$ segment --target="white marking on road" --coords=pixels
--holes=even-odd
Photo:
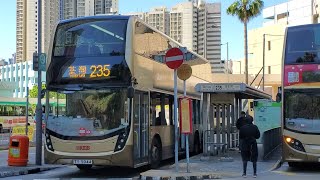
[[[179,60],[183,60],[183,55],[177,55],[179,56],[166,57],[166,62],[176,61]]]

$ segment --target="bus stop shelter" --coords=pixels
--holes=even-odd
[[[250,86],[244,83],[200,83],[195,86],[196,91],[202,94],[201,103],[201,115],[203,138],[203,151],[204,155],[210,155],[217,154],[220,152],[224,152],[228,149],[234,148],[238,147],[239,143],[239,138],[238,131],[236,127],[236,121],[239,117],[241,111],[248,106],[248,99],[271,99],[271,95]]]

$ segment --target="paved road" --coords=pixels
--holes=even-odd
[[[70,179],[74,180],[79,179],[85,180],[83,179],[123,179],[133,177],[137,177],[140,171],[143,171],[143,169],[136,170],[124,168],[97,168],[87,172],[82,171],[78,170],[75,166],[70,166],[61,168],[36,174],[32,174],[23,176],[19,176],[7,178],[5,178],[9,180],[16,179],[14,180],[21,179],[25,180],[38,179],[56,179],[54,180],[62,179],[66,180]],[[287,164],[284,164],[281,168],[277,170],[272,172],[266,171],[258,175],[258,179],[265,180],[271,180],[269,179],[278,180],[278,179],[285,180],[319,180],[320,176],[320,168],[315,168],[295,169],[289,168]],[[247,179],[253,179],[251,173],[251,168],[248,168],[248,174]],[[239,172],[239,177],[223,178],[224,179],[242,179]]]
[[[29,180],[34,179],[56,179],[54,180],[62,179],[66,180],[70,179],[74,180],[79,179],[113,179],[111,178],[119,179],[123,179],[133,177],[137,177],[142,172],[147,170],[147,168],[142,168],[136,169],[113,167],[115,168],[95,168],[89,171],[80,171],[77,167],[73,166],[67,166],[65,167],[56,169],[39,173],[20,176],[11,177],[5,178],[10,180],[17,179]],[[274,180],[280,179],[283,180],[319,180],[320,178],[320,166],[307,166],[304,168],[290,168],[286,163],[282,165],[282,167],[274,171],[270,171],[267,169],[262,169],[262,168],[271,166],[266,166],[262,163],[268,163],[267,162],[258,162],[258,169],[260,166],[260,174],[258,174],[258,179],[267,180],[273,179]],[[0,151],[0,165],[6,165],[7,155],[7,151]],[[29,157],[30,163],[34,163],[35,152],[35,148],[30,148],[30,152]],[[241,173],[241,167],[234,167],[237,169],[233,172],[239,172],[239,176],[233,176],[229,178],[223,178],[226,179],[244,179],[240,177]],[[251,164],[248,167],[248,174],[247,179],[252,179],[252,169]],[[167,166],[169,164],[173,162],[172,160],[163,163],[163,166]],[[229,165],[232,166],[233,162]]]

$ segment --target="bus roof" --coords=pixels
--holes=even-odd
[[[135,19],[135,21],[137,21],[143,24],[154,31],[168,38],[179,46],[181,47],[179,48],[185,48],[186,51],[184,52],[186,55],[191,54],[197,57],[195,58],[185,59],[185,63],[191,65],[189,66],[204,64],[209,63],[209,61],[200,55],[193,51],[186,48],[185,47],[185,46],[172,38],[171,37],[145,22],[138,17],[131,15],[98,15],[94,16],[89,16],[74,18],[60,21],[59,24],[62,24],[79,20],[108,20],[112,19],[121,20],[128,20],[131,18]],[[165,53],[162,55],[165,56]],[[163,63],[165,62],[161,62],[159,63]]]
[[[66,23],[78,20],[92,20],[99,19],[101,20],[106,19],[104,20],[111,19],[123,20],[127,20],[132,16],[126,15],[97,15],[95,16],[87,16],[74,18],[63,20],[60,21],[59,24],[62,23]]]

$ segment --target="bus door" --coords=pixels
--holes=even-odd
[[[134,98],[134,105],[133,109],[134,109],[133,115],[134,115],[133,119],[134,127],[133,135],[134,139],[133,138],[134,144],[134,166],[136,167],[144,165],[149,162],[148,161],[149,143],[149,137],[148,139],[149,133],[149,94],[147,93],[140,92],[136,91]]]

